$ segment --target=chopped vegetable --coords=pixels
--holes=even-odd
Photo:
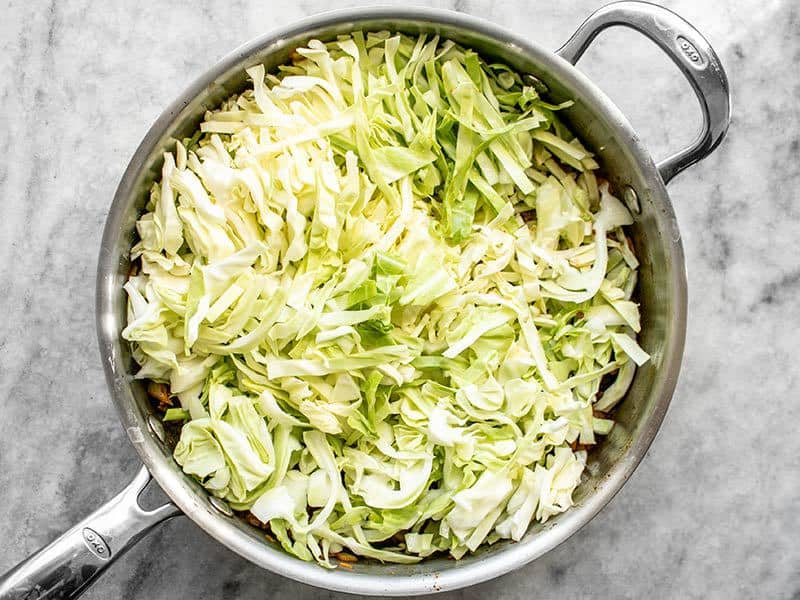
[[[500,538],[521,539],[533,521],[542,522],[570,507],[586,463],[584,447],[613,432],[613,420],[603,413],[622,399],[637,366],[650,358],[635,340],[641,315],[632,297],[638,264],[623,230],[633,218],[596,173],[598,164],[557,115],[571,103],[548,104],[508,66],[484,63],[476,53],[435,37],[356,32],[328,43],[312,41],[273,76],[260,65],[247,70],[253,86],[206,114],[198,132],[164,156],[163,170],[137,226],[139,238],[130,255],[142,265],[125,284],[129,299],[125,331],[151,396],[166,410],[165,420],[183,422],[174,456],[185,472],[271,535],[287,552],[327,567],[351,565],[356,556],[410,564],[440,551],[458,558]]]

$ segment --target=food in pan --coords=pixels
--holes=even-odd
[[[623,397],[637,366],[649,359],[636,340],[640,318],[634,295],[638,262],[624,228],[633,218],[598,173],[598,163],[558,116],[570,103],[552,105],[508,65],[485,62],[477,53],[437,37],[356,32],[327,43],[312,40],[273,75],[258,65],[247,70],[252,85],[206,115],[196,134],[165,154],[162,173],[137,224],[139,238],[130,255],[140,268],[125,285],[129,298],[128,324],[123,333],[152,395],[181,430],[173,455],[184,471],[299,558],[334,567],[342,551],[387,562],[410,563],[439,552],[459,557],[504,538],[519,540],[529,527],[569,508],[586,463],[586,450],[614,426],[607,413]]]

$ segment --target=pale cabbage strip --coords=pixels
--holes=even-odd
[[[533,521],[543,522],[570,507],[586,461],[586,451],[572,451],[576,443],[592,444],[614,424],[592,409],[610,410],[624,395],[637,365],[649,358],[636,342],[640,313],[632,297],[638,263],[622,230],[632,217],[595,174],[598,164],[557,118],[556,107],[544,102],[505,65],[486,65],[475,53],[438,38],[356,33],[327,44],[313,41],[274,77],[258,65],[248,70],[253,87],[206,115],[198,133],[164,156],[162,175],[137,226],[139,237],[131,258],[141,260],[141,272],[128,280],[129,314],[123,336],[131,341],[140,377],[168,384],[182,407],[170,409],[166,419],[184,421],[174,459],[214,495],[270,524],[272,533],[289,553],[331,567],[331,554],[344,549],[383,561],[412,562],[442,550],[456,557],[502,538],[521,539]]]

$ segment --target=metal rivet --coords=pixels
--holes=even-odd
[[[640,205],[637,192],[630,185],[626,185],[623,190],[623,199],[629,210],[633,213],[638,215],[641,211]]]
[[[149,415],[147,420],[150,431],[159,439],[162,443],[165,442],[165,431],[163,425],[159,419],[154,415]]]
[[[229,506],[225,501],[214,496],[210,496],[209,499],[211,505],[217,510],[221,513],[227,516],[233,516],[233,512]]]

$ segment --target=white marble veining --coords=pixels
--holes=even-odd
[[[800,483],[797,428],[800,421],[800,370],[797,365],[800,270],[795,245],[800,229],[800,15],[794,0],[715,2],[672,0],[664,3],[704,31],[723,59],[733,89],[734,115],[729,137],[716,153],[675,180],[669,187],[684,237],[690,284],[689,332],[681,380],[665,423],[648,456],[618,497],[590,524],[557,549],[526,568],[489,583],[440,598],[688,598],[800,597]],[[122,488],[139,464],[110,404],[96,350],[93,317],[94,270],[101,229],[115,186],[138,142],[162,108],[210,64],[248,38],[329,7],[323,0],[274,1],[114,2],[11,2],[0,18],[0,348],[0,573]],[[86,594],[86,598],[299,598],[338,597],[264,572],[224,549],[186,519],[176,519],[139,544]],[[692,93],[665,57],[632,32],[615,30],[604,34],[580,65],[621,106],[658,159],[688,141],[700,121]],[[436,0],[429,3],[479,15],[555,48],[601,0],[558,2]]]

